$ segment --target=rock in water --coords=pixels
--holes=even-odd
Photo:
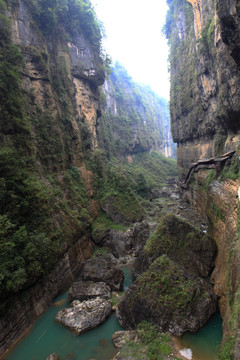
[[[83,266],[82,270],[81,275],[84,280],[90,280],[96,282],[105,282],[113,291],[117,291],[122,290],[123,286],[124,276],[123,271],[117,268],[116,269],[116,264],[110,255],[105,255],[100,257],[88,259]]]
[[[59,359],[57,355],[57,354],[54,353],[50,355],[46,360],[58,360]]]
[[[64,309],[58,312],[56,316],[56,321],[68,327],[72,330],[79,335],[87,331],[96,327],[106,320],[111,313],[111,303],[107,300],[99,298],[81,302],[77,300],[73,301],[70,308]]]
[[[110,299],[111,297],[111,291],[110,287],[105,284],[107,283],[101,282],[95,283],[91,281],[78,281],[74,282],[69,291],[68,297],[70,301],[77,300],[83,301],[85,300],[92,299],[98,297],[105,299]]]
[[[140,275],[127,291],[124,298],[120,302],[116,311],[116,315],[121,325],[126,329],[134,329],[141,321],[146,320],[158,326],[161,332],[169,332],[176,336],[180,336],[187,331],[195,332],[203,326],[217,309],[217,299],[212,289],[211,285],[204,280],[176,264],[165,255],[156,259],[149,269],[149,270]]]

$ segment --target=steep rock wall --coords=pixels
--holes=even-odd
[[[239,3],[234,0],[227,1],[215,0],[175,0],[171,2],[166,25],[166,31],[171,47],[170,59],[171,73],[171,99],[170,104],[172,133],[174,141],[178,143],[178,165],[180,178],[184,179],[192,163],[204,158],[216,157],[228,151],[236,150],[238,152],[240,136],[240,102],[239,43],[240,39],[239,24]],[[189,184],[190,190],[184,190],[184,195],[209,223],[209,227],[218,247],[218,254],[212,279],[214,283],[216,293],[220,296],[220,308],[223,319],[223,327],[224,333],[222,358],[239,359],[239,290],[240,286],[239,271],[239,209],[238,188],[239,184],[238,175],[238,157],[236,154],[229,169],[227,164],[224,170],[218,171],[214,176],[215,181],[211,182],[214,170],[201,171],[194,175]],[[235,172],[229,171],[230,167],[235,168]]]
[[[107,146],[112,147],[112,151],[123,157],[131,156],[138,153],[155,150],[161,152],[167,157],[176,158],[176,148],[171,135],[168,105],[166,100],[157,96],[149,87],[135,83],[124,68],[117,62],[112,70],[110,77],[104,84],[103,89],[103,107],[102,118],[99,119],[99,139],[101,147],[107,149],[106,141],[113,142]],[[105,135],[103,139],[104,129],[107,125],[110,129],[111,133],[108,140]]]
[[[6,83],[1,83],[1,94],[6,92],[6,100],[1,98],[0,139],[1,143],[0,158],[0,176],[1,188],[0,235],[2,246],[0,252],[1,265],[0,294],[1,303],[0,316],[0,356],[12,345],[47,308],[55,296],[68,287],[79,272],[84,261],[90,257],[93,248],[90,235],[91,221],[97,216],[98,210],[92,187],[93,173],[86,168],[84,157],[85,151],[93,151],[97,146],[96,127],[99,110],[98,86],[104,83],[104,68],[103,61],[84,31],[72,30],[68,27],[67,18],[60,14],[57,22],[51,31],[46,27],[48,23],[42,24],[37,15],[34,2],[25,0],[13,1],[0,1],[1,15],[1,31],[0,51],[4,61],[1,64],[1,80],[10,67]],[[12,82],[16,87],[16,94],[10,85],[6,90],[7,82]]]
[[[184,177],[191,163],[201,158],[212,157],[233,149],[237,148],[240,127],[239,114],[240,107],[239,98],[239,84],[240,80],[238,60],[236,56],[239,38],[239,20],[236,2],[226,2],[207,0],[199,0],[193,1],[180,0],[171,2],[166,28],[171,47],[170,61],[171,69],[171,100],[170,105],[173,140],[178,143],[178,153],[180,177]]]
[[[184,190],[183,196],[194,207],[209,224],[209,233],[216,242],[218,250],[215,262],[215,267],[210,279],[214,285],[214,291],[219,297],[219,304],[221,315],[223,319],[223,343],[230,343],[230,353],[228,353],[229,359],[239,359],[239,324],[238,319],[240,314],[239,301],[240,275],[239,268],[240,267],[239,260],[240,252],[239,245],[238,212],[239,200],[238,196],[239,180],[234,181],[230,179],[223,181],[214,180],[207,188],[206,184],[209,171],[201,170],[199,173],[194,175],[194,180],[188,190]]]

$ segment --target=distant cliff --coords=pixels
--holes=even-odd
[[[239,220],[240,216],[238,191],[239,183],[239,176],[238,151],[240,136],[240,83],[239,62],[240,40],[240,14],[238,1],[232,0],[226,1],[218,0],[168,0],[169,8],[165,30],[170,43],[171,95],[170,104],[172,135],[174,140],[178,145],[178,166],[180,178],[184,179],[192,163],[202,159],[217,157],[229,151],[237,150],[231,162],[226,163],[224,167],[218,166],[207,169],[199,169],[192,177],[188,185],[188,189],[183,190],[183,196],[192,203],[209,223],[209,230],[218,245],[218,253],[212,278],[215,291],[220,298],[219,303],[223,321],[223,330],[224,334],[222,350],[219,355],[219,359],[240,359],[239,328],[239,317],[240,313],[239,300],[240,283],[239,272]]]
[[[154,150],[162,152],[167,157],[176,158],[176,146],[173,142],[170,129],[170,124],[168,104],[166,100],[157,96],[157,94],[153,92],[149,86],[145,86],[134,82],[127,72],[125,68],[118,63],[116,63],[112,71],[109,79],[104,83],[103,90],[102,106],[103,108],[102,115],[99,121],[98,134],[99,132],[99,145],[112,155],[130,156],[142,152]]]

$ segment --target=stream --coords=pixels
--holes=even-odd
[[[74,333],[65,327],[55,322],[56,313],[61,309],[69,306],[68,297],[67,299],[68,291],[56,298],[53,304],[34,324],[31,329],[24,337],[4,358],[4,360],[45,360],[50,354],[54,353],[58,354],[60,360],[111,360],[118,351],[112,344],[112,334],[122,329],[117,320],[114,312],[107,320],[107,321],[98,327],[79,336]],[[217,348],[221,341],[222,336],[221,327],[222,320],[218,312],[210,320],[197,334],[186,333],[181,339],[177,339],[176,342],[179,349],[191,348],[192,352],[191,360],[213,360],[217,359]],[[124,291],[128,288],[132,282],[131,270],[128,268],[123,268],[125,278],[124,281]]]

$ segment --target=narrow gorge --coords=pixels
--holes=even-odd
[[[170,114],[167,101],[154,93],[150,87],[135,82],[119,62],[113,64],[103,48],[101,26],[90,0],[0,0],[0,200],[0,358],[11,358],[11,350],[30,329],[37,319],[54,303],[54,299],[71,287],[69,295],[72,307],[62,309],[56,314],[57,326],[66,326],[79,335],[102,324],[116,309],[116,319],[124,330],[112,336],[117,349],[95,358],[103,360],[126,360],[187,359],[187,353],[180,353],[178,338],[187,332],[198,332],[219,309],[223,322],[223,336],[221,345],[214,356],[221,360],[240,359],[240,288],[239,209],[240,88],[239,84],[240,14],[237,0],[167,0],[169,8],[164,29],[170,48],[169,60],[171,81]],[[125,267],[131,267],[134,283],[122,293]],[[69,359],[70,355],[63,355],[55,348],[37,359],[45,360],[52,353],[48,359]],[[92,359],[92,355],[73,353],[72,358],[85,360]]]

